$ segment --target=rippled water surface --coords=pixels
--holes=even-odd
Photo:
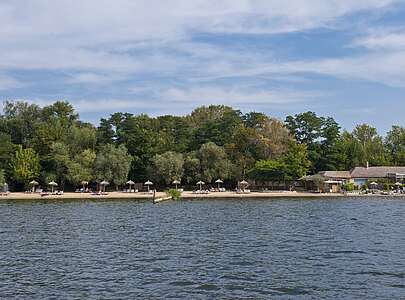
[[[208,200],[169,202],[154,205],[150,203],[123,200],[110,202],[82,201],[61,202],[43,201],[0,202],[0,298],[39,299],[215,299],[405,299],[405,199],[393,198],[321,199],[307,200],[289,199],[267,200]]]

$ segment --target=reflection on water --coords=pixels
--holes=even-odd
[[[291,199],[267,200],[209,200],[162,203],[156,206],[146,202],[119,201],[107,202],[82,201],[60,202],[44,201],[0,202],[0,298],[44,299],[48,298],[147,299],[165,298],[182,299],[266,299],[270,298],[303,299],[325,298],[332,299],[398,299],[405,296],[405,200],[397,198],[295,200]]]

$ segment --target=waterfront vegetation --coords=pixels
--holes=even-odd
[[[166,194],[169,198],[170,197],[174,200],[179,200],[181,198],[182,192],[180,190],[176,189],[170,189],[166,191]]]
[[[311,111],[287,117],[282,121],[258,112],[243,113],[228,106],[217,105],[198,107],[187,116],[174,116],[170,115],[153,117],[144,114],[116,113],[101,119],[98,125],[81,121],[73,106],[67,102],[59,101],[45,107],[18,101],[4,103],[3,112],[0,116],[0,184],[7,182],[14,191],[27,189],[30,181],[36,180],[43,185],[56,180],[61,188],[77,188],[84,181],[96,183],[106,180],[115,188],[121,188],[129,178],[139,183],[149,179],[162,186],[167,186],[175,180],[181,180],[182,184],[194,184],[200,180],[211,184],[218,178],[233,184],[242,179],[250,179],[266,181],[290,181],[321,170],[347,170],[369,162],[372,166],[387,165],[405,165],[405,127],[395,126],[383,137],[378,134],[376,128],[366,124],[360,124],[350,132],[342,129],[333,118],[318,116]]]

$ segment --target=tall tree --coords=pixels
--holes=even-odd
[[[202,178],[208,182],[212,182],[213,180],[218,178],[223,179],[228,179],[230,176],[230,171],[231,167],[225,151],[223,147],[218,146],[214,143],[210,142],[201,146],[198,152],[200,162]]]
[[[101,147],[97,155],[94,172],[95,177],[98,182],[106,180],[118,187],[124,185],[128,178],[128,174],[131,166],[132,158],[128,152],[127,148],[123,145],[116,146],[111,144],[108,144]]]
[[[18,182],[25,184],[28,184],[32,180],[38,178],[40,170],[40,165],[38,156],[33,149],[28,148],[24,149],[19,145],[15,154],[11,161],[11,167],[13,174],[14,179]]]
[[[181,180],[184,170],[183,168],[184,162],[183,154],[169,151],[159,155],[158,153],[153,159],[153,166],[151,170],[152,177],[158,180],[169,184],[175,180]]]
[[[404,166],[405,164],[405,127],[399,126],[392,126],[392,129],[388,132],[385,140],[385,144],[391,156],[392,161],[394,165],[400,166]]]

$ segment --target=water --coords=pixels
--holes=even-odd
[[[405,299],[405,199],[394,198],[340,199],[282,200],[205,200],[163,203],[155,205],[146,202],[118,201],[109,202],[81,201],[52,202],[44,201],[0,202],[0,299],[7,299],[251,299]]]

